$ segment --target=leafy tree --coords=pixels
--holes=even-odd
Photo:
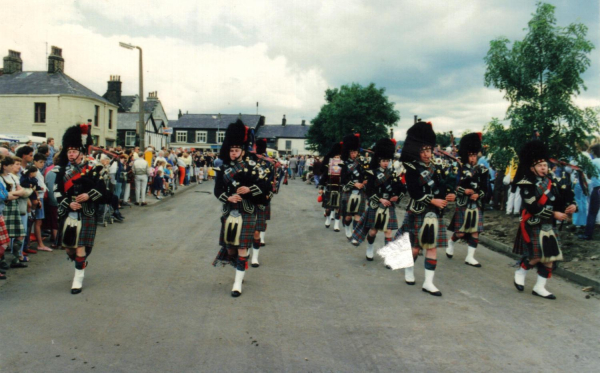
[[[514,142],[511,136],[511,131],[505,128],[497,118],[493,118],[492,121],[485,126],[483,132],[483,144],[489,150],[488,155],[491,166],[497,171],[504,170],[509,166],[510,162],[516,155],[516,151],[511,147]]]
[[[353,82],[351,85],[344,85],[339,88],[329,89],[325,91],[326,104],[322,106],[320,111],[313,120],[307,135],[307,142],[308,148],[321,154],[326,154],[334,143],[342,140],[343,136],[353,132],[360,133],[363,147],[369,147],[382,137],[389,137],[389,128],[400,120],[400,113],[394,109],[394,104],[387,99],[384,88],[378,88],[372,83],[365,87]]]
[[[439,145],[443,148],[450,146],[451,142],[451,131],[449,132],[437,132],[436,135],[436,141],[437,145]]]
[[[487,65],[485,76],[485,86],[492,86],[505,92],[504,98],[510,102],[506,117],[511,121],[506,137],[499,141],[498,146],[505,148],[511,145],[518,152],[526,141],[531,139],[535,131],[539,132],[540,139],[548,145],[551,156],[563,159],[578,158],[580,162],[585,162],[578,150],[586,140],[587,136],[599,130],[598,110],[591,108],[580,109],[573,102],[574,96],[587,89],[581,76],[590,65],[589,54],[594,47],[586,38],[587,27],[579,23],[573,23],[566,27],[557,26],[554,14],[555,6],[538,2],[536,11],[528,24],[528,33],[522,41],[515,41],[509,49],[510,40],[501,37],[490,42],[490,49],[484,59]],[[494,126],[490,126],[495,131],[500,131]]]

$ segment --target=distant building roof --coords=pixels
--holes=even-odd
[[[284,126],[282,125],[266,125],[259,128],[256,135],[257,138],[305,138],[310,126],[306,125],[292,125],[288,124]]]
[[[134,96],[121,96],[121,105],[123,109],[127,112],[129,112],[130,111],[133,104],[137,98],[137,95],[132,95]]]
[[[136,130],[137,123],[139,119],[139,113],[117,113],[118,130]],[[145,112],[144,117],[144,121],[146,124],[151,114]]]
[[[34,72],[22,72],[0,75],[0,95],[11,95],[15,94],[32,95],[72,95],[94,99],[108,103],[112,105],[109,101],[84,86],[61,71],[54,73],[49,73],[45,71],[36,71]]]
[[[186,128],[209,129],[218,129],[225,130],[230,123],[236,122],[238,118],[240,118],[239,114],[221,114],[221,119],[218,118],[218,114],[185,114],[175,121],[169,121],[169,126],[172,128]],[[264,119],[261,115],[248,115],[242,114],[241,119],[246,126],[255,129]]]

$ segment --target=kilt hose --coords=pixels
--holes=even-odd
[[[10,238],[15,238],[22,237],[26,235],[26,231],[22,221],[19,209],[17,199],[12,201],[7,201],[3,212],[5,224],[8,234]]]
[[[457,206],[455,210],[455,214],[454,214],[450,223],[447,229],[450,231],[457,233],[464,233],[460,231],[460,230],[464,223],[466,214],[467,206]],[[483,213],[480,207],[477,208],[479,214],[478,221],[477,233],[483,232]]]
[[[361,201],[358,208],[358,212],[354,213],[347,213],[346,211],[348,206],[348,202],[350,197],[352,193],[351,191],[347,192],[343,192],[340,203],[340,214],[342,217],[358,215],[362,215],[364,213],[366,206],[366,198],[367,200],[366,194],[362,191],[359,192],[361,197]]]
[[[528,257],[530,260],[535,259],[540,259],[542,256],[542,250],[539,239],[542,228],[542,224],[552,224],[551,220],[545,219],[541,223],[531,226],[527,226],[527,231],[529,235],[531,242],[527,244],[522,234],[521,228],[518,229],[513,248],[513,253]],[[560,239],[558,230],[553,225],[552,229],[560,246]]]
[[[426,213],[416,214],[407,211],[401,227],[396,234],[395,239],[399,238],[404,232],[410,233],[409,234],[410,241],[413,248],[421,248],[418,235],[420,229],[423,225]],[[446,248],[448,245],[447,229],[442,216],[438,216],[438,223],[437,248]]]
[[[375,225],[375,219],[377,211],[377,208],[374,209],[369,206],[366,210],[361,216],[360,220],[358,221],[357,225],[352,234],[352,239],[360,243],[364,241],[367,235],[369,230]],[[391,206],[388,210],[390,214],[390,217],[388,223],[387,230],[394,230],[398,229],[398,222],[397,215],[395,210],[395,206]]]

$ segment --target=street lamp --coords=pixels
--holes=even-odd
[[[130,50],[137,49],[139,50],[139,113],[139,121],[137,129],[138,134],[139,138],[139,146],[142,151],[145,149],[145,131],[143,99],[143,72],[142,55],[142,51],[141,47],[121,42],[118,43],[122,47]]]

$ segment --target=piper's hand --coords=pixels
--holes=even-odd
[[[478,200],[479,196],[478,194],[472,194],[470,198],[470,199],[474,201]]]
[[[250,189],[247,187],[243,186],[243,187],[238,188],[236,192],[238,194],[246,194],[250,192]]]
[[[381,198],[379,199],[381,200],[379,200],[382,205],[387,207],[391,206],[391,202],[388,200]]]
[[[228,199],[229,202],[236,203],[242,201],[242,197],[236,194],[237,195],[230,196]]]
[[[472,195],[474,194],[474,190],[470,189],[465,189],[465,190],[464,194],[467,195]]]
[[[88,201],[90,197],[89,196],[87,193],[83,193],[83,194],[78,195],[75,200],[75,201],[81,203],[79,202],[84,202]]]
[[[397,202],[399,198],[398,196],[395,196],[391,198],[390,201],[393,202]]]
[[[577,210],[577,206],[573,204],[567,207],[565,211],[565,214],[572,214],[576,212]]]
[[[567,216],[567,214],[559,212],[554,212],[554,218],[557,220],[562,221],[566,220]]]
[[[81,204],[80,204],[76,202],[71,202],[70,204],[70,208],[75,211],[76,211],[82,208]]]
[[[448,202],[454,202],[456,198],[456,195],[454,194],[448,194],[445,199]]]
[[[442,209],[446,207],[448,202],[446,201],[448,200],[438,199],[432,199],[430,203],[436,207],[440,209]]]
[[[354,183],[354,187],[358,189],[361,189],[365,186],[361,183]]]

